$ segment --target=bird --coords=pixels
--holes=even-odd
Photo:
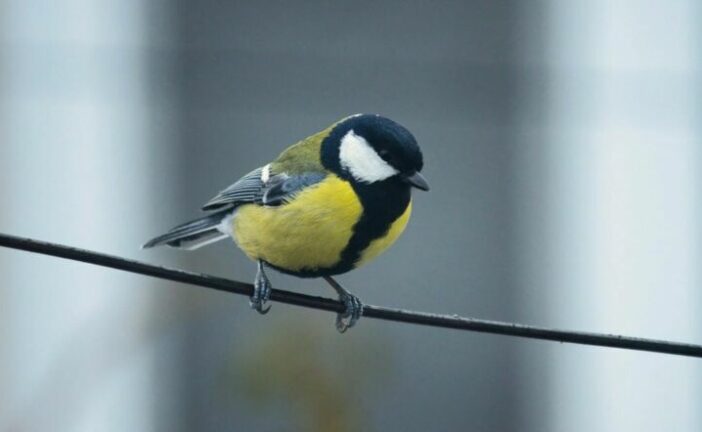
[[[186,250],[193,250],[230,237],[257,266],[250,306],[261,314],[268,313],[272,286],[265,270],[270,268],[289,275],[305,278],[323,278],[336,292],[345,309],[336,316],[336,329],[342,333],[356,324],[363,312],[363,302],[336,281],[333,277],[360,267],[375,258],[393,244],[406,228],[412,209],[412,189],[429,191],[429,185],[422,175],[423,155],[415,138],[409,130],[389,118],[376,114],[356,114],[344,118],[287,148],[273,161],[248,173],[230,186],[222,190],[202,207],[208,214],[175,227],[145,243],[143,249],[164,245]]]

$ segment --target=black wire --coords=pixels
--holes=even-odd
[[[545,340],[670,354],[702,358],[702,346],[683,343],[613,335],[550,329],[512,323],[485,320],[449,315],[432,314],[370,305],[364,305],[363,317],[372,318],[430,326],[448,328]],[[128,259],[47,242],[13,236],[0,233],[0,246],[78,261],[154,277],[242,295],[251,296],[253,292],[253,286],[245,283],[204,274],[194,273],[152,265]],[[344,307],[339,301],[281,290],[273,289],[271,300],[294,305],[335,312],[342,312]]]

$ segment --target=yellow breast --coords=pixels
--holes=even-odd
[[[292,272],[300,272],[312,269],[331,269],[341,261],[342,254],[353,234],[353,228],[362,215],[363,209],[361,202],[349,183],[331,174],[323,181],[299,193],[291,202],[281,206],[271,207],[249,204],[239,207],[233,219],[233,237],[239,246],[252,261],[261,259],[279,268]],[[369,246],[363,251],[354,267],[362,265],[376,257],[394,243],[406,226],[411,212],[411,202],[402,215],[392,223],[386,235],[371,242]]]
[[[292,202],[281,206],[269,207],[250,204],[241,206],[233,219],[233,229],[234,239],[242,250],[253,260],[262,259],[278,267],[293,271],[298,271],[308,268],[329,268],[336,264],[353,233],[353,227],[361,215],[362,206],[351,186],[346,182],[335,176],[329,176],[323,181],[298,194]]]

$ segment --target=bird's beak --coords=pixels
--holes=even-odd
[[[429,185],[425,178],[418,172],[413,173],[415,174],[409,175],[404,177],[404,181],[416,188],[426,191],[430,189]]]

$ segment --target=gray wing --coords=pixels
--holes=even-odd
[[[204,210],[212,210],[234,206],[238,204],[245,203],[260,202],[263,195],[264,182],[262,180],[262,174],[263,168],[257,168],[243,177],[227,188],[221,191],[213,198],[206,203],[202,208]]]
[[[266,187],[262,200],[263,204],[269,206],[278,206],[288,202],[299,192],[304,189],[322,181],[326,177],[325,173],[306,173],[292,176],[282,175],[274,176]]]
[[[203,206],[202,210],[213,210],[236,206],[247,203],[256,203],[271,206],[276,206],[286,203],[298,192],[321,181],[327,176],[323,173],[306,173],[294,175],[283,173],[270,176],[263,182],[264,167],[254,170],[218,194]]]

